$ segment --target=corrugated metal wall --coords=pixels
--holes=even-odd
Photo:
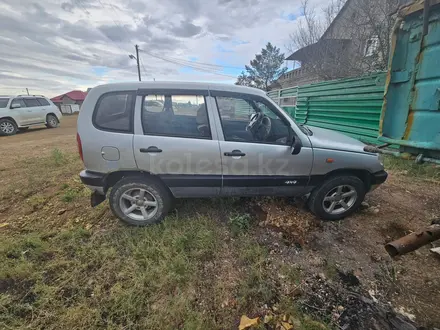
[[[301,86],[297,88],[297,100],[296,109],[294,117],[298,123],[335,130],[368,143],[377,143],[381,110],[383,99],[385,79],[385,73],[381,72],[360,77],[354,78],[336,80]],[[290,115],[291,109],[282,105],[279,100],[278,102]],[[273,91],[268,94],[271,98],[277,91]]]
[[[440,158],[440,27],[440,5],[435,5],[432,0],[429,12],[427,35],[423,35],[423,23],[422,6],[414,4],[399,12],[404,16],[400,28],[393,31],[385,99],[382,111],[382,125],[379,140],[388,143],[394,143],[400,146],[402,150],[431,157]]]
[[[268,92],[268,96],[272,98],[277,104],[281,105],[284,110],[293,118],[295,117],[296,107],[296,102],[298,94],[298,87],[293,87],[284,89],[278,90],[276,90]]]

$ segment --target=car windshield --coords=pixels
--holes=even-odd
[[[0,108],[6,108],[9,100],[9,98],[0,98]]]

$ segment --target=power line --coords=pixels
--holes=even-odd
[[[200,62],[190,61],[171,57],[165,56],[158,56],[144,50],[142,51],[151,56],[162,60],[171,63],[183,66],[192,68],[198,71],[205,72],[221,76],[232,78],[237,78],[234,76],[225,74],[218,72],[225,68],[240,69],[244,68],[229,66],[225,66],[216,64]],[[126,33],[130,40],[130,33],[124,24],[120,24],[111,17],[110,17],[114,24]],[[109,40],[113,42],[120,50],[125,52],[118,44],[107,36],[106,36]],[[79,5],[90,15],[90,13],[80,4],[80,0],[76,0]],[[98,1],[104,10],[106,9],[103,2],[99,0]],[[142,66],[145,73],[147,72],[143,64],[141,59],[139,58]],[[109,5],[113,12],[117,13],[113,6]]]
[[[233,78],[237,78],[234,76],[222,73],[220,73],[218,69],[211,69],[204,67],[199,66],[196,64],[192,62],[186,62],[182,60],[176,59],[172,59],[168,57],[156,55],[144,50],[141,50],[145,53],[151,56],[171,63],[176,64],[183,66],[192,68],[198,71],[200,71],[214,74]]]
[[[139,57],[140,62],[144,72],[147,77],[148,75],[147,71],[142,61],[142,59],[143,58]]]
[[[203,69],[210,70],[215,70],[215,68],[219,68],[217,70],[228,68],[233,69],[238,69],[243,70],[243,67],[228,66],[210,63],[202,62],[190,61],[182,59],[180,59],[162,55],[163,58],[168,60],[171,61],[181,62],[183,66],[184,65],[187,64],[190,66],[197,66]],[[111,18],[115,25],[117,25],[119,28],[124,30],[128,37],[130,37],[130,32],[125,25],[121,24],[116,21],[111,17]],[[106,5],[111,8],[112,12],[113,11],[117,16],[118,14],[112,4],[105,3],[105,4],[100,0],[98,0],[98,1],[104,10]]]
[[[172,60],[176,60],[190,64],[195,64],[201,66],[205,66],[209,67],[222,69],[226,68],[237,69],[243,70],[245,68],[243,67],[229,66],[216,64],[203,62],[193,61],[186,60],[182,59],[175,58],[168,56],[162,56],[165,58]]]
[[[82,10],[86,13],[86,15],[90,16],[91,15],[89,11],[83,6],[80,0],[75,0],[74,2],[80,6]],[[104,33],[102,33],[106,38],[112,42],[123,52],[127,52],[127,51],[123,49],[113,40]],[[102,5],[101,1],[99,0],[99,1],[101,4]],[[115,24],[116,24],[114,20],[112,19]]]
[[[72,2],[80,6],[87,15],[89,16],[91,15],[89,11],[83,6],[81,0],[75,0]]]
[[[219,73],[218,72],[207,69],[202,68],[192,65],[183,63],[176,60],[170,60],[160,56],[155,55],[144,50],[143,51],[143,52],[151,56],[162,60],[168,62],[192,68],[196,70],[213,74],[227,77],[232,78],[237,78],[235,76]]]

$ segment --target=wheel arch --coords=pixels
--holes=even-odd
[[[337,169],[330,172],[324,175],[324,177],[322,181],[323,182],[327,180],[332,177],[344,175],[351,175],[357,177],[364,183],[366,191],[370,191],[369,190],[371,186],[371,174],[368,170],[364,169],[363,169],[341,168],[343,169]]]
[[[0,117],[0,120],[5,119],[11,120],[17,127],[18,128],[20,126],[17,121],[13,118],[8,116],[2,116],[4,117]]]
[[[143,177],[151,179],[153,179],[159,182],[172,194],[169,188],[160,177],[151,173],[146,171],[132,170],[123,170],[119,171],[111,172],[104,177],[104,191],[106,192],[112,187],[119,181],[125,178],[130,177]]]
[[[55,113],[51,112],[48,112],[46,115],[46,120],[48,116],[51,115],[53,116],[59,121],[58,117]]]

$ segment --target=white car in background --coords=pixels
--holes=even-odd
[[[18,130],[25,130],[32,126],[45,124],[47,128],[55,128],[59,125],[62,115],[57,106],[49,99],[43,96],[35,95],[19,95],[15,96],[0,96],[0,135],[6,136],[16,134]]]

